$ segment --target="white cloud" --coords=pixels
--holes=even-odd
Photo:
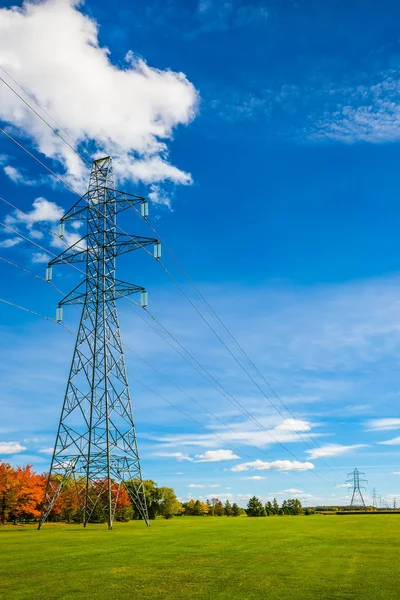
[[[205,485],[201,484],[190,484],[186,487],[193,488],[202,488],[206,487]]]
[[[24,213],[16,210],[6,217],[6,223],[10,225],[21,223],[24,223],[27,227],[31,227],[33,223],[39,222],[54,223],[58,222],[64,214],[64,210],[55,203],[47,200],[42,197],[38,197],[33,201],[32,208],[29,212]]]
[[[120,68],[111,63],[109,49],[99,45],[97,22],[78,9],[79,0],[46,0],[42,2],[25,2],[22,7],[0,9],[0,63],[54,118],[75,146],[92,140],[98,152],[115,157],[114,168],[121,179],[141,180],[147,183],[169,180],[175,183],[191,183],[191,176],[168,162],[166,140],[171,139],[175,126],[189,123],[195,116],[198,100],[197,92],[184,74],[150,67],[131,51],[126,54],[126,67]],[[86,180],[87,172],[78,157],[17,98],[3,85],[0,91],[0,117],[28,134],[42,154],[60,162],[71,179],[80,182]]]
[[[391,474],[396,475],[400,475],[400,472],[394,472]]]
[[[221,450],[212,450],[206,451],[204,454],[196,455],[195,454],[196,462],[217,462],[221,461],[238,459],[241,458],[230,450],[219,449]]]
[[[243,479],[250,480],[262,480],[267,479],[267,477],[259,476],[260,475],[256,475],[254,476],[250,476]]]
[[[23,241],[22,238],[18,237],[14,237],[16,238],[8,238],[4,240],[0,241],[0,247],[6,248],[10,248],[15,246],[19,244]]]
[[[285,460],[278,460],[270,462],[263,461],[259,460],[254,460],[256,461],[248,462],[237,465],[231,469],[231,471],[238,472],[250,470],[286,470],[288,471],[297,470],[301,471],[313,469],[314,465],[310,462],[305,462]]]
[[[398,104],[398,97],[400,90],[400,82],[397,72],[393,70],[381,73],[377,82],[370,85],[362,85],[334,90],[330,84],[330,90],[325,90],[336,102],[329,100],[323,116],[315,124],[311,134],[314,139],[329,139],[343,142],[352,143],[361,141],[375,143],[381,143],[400,140],[400,108]]]
[[[290,488],[279,492],[276,492],[276,495],[282,495],[293,494],[300,495],[298,494],[305,495],[309,495],[307,494],[306,494],[301,490],[294,488]]]
[[[346,446],[347,445],[333,444],[328,444],[318,448],[312,449],[307,451],[311,459],[315,459],[319,458],[336,456],[344,454],[360,448],[366,447],[366,444],[358,444]]]
[[[43,263],[47,263],[50,261],[51,257],[47,254],[43,252],[32,253],[32,263],[36,263],[40,264]]]
[[[19,442],[10,441],[12,442],[0,442],[0,455],[10,455],[22,452],[26,450],[27,449],[24,445],[23,447]]]
[[[38,451],[41,453],[48,454],[48,455],[52,455],[54,450],[54,448],[52,447],[47,447],[49,448],[44,448]]]
[[[12,166],[8,165],[3,168],[5,174],[15,183],[20,183],[23,178],[23,177],[20,171]]]
[[[380,442],[379,443],[383,445],[400,445],[400,436],[396,437],[386,441]]]
[[[375,419],[367,421],[366,425],[369,430],[374,430],[379,431],[400,429],[400,418],[381,418],[379,419]]]
[[[187,454],[180,452],[174,452],[172,453],[155,453],[155,456],[175,458],[180,461],[182,460],[193,461],[193,458],[192,458]]]

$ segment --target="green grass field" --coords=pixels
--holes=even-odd
[[[71,600],[176,599],[233,599],[304,600],[313,599],[396,600],[400,598],[400,516],[319,516],[310,517],[230,518],[176,518],[170,521],[156,520],[148,530],[141,522],[117,523],[111,533],[102,525],[90,525],[87,529],[74,525],[46,525],[39,533],[31,526],[8,526],[0,530],[0,598],[10,600],[42,600],[65,599]]]

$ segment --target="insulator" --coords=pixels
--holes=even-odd
[[[52,279],[52,268],[51,266],[46,268],[46,273],[45,278],[47,282],[50,282]]]
[[[57,322],[61,322],[63,317],[63,309],[62,307],[58,307],[56,310],[56,320]]]
[[[143,218],[147,218],[149,213],[148,202],[146,200],[142,202],[141,207],[141,215]]]
[[[154,246],[154,259],[155,257],[158,261],[161,257],[161,245],[160,243],[156,243]]]
[[[140,294],[140,303],[141,307],[145,308],[148,304],[148,293],[146,290],[142,290]]]
[[[61,239],[64,236],[65,232],[65,225],[64,221],[61,221],[58,226],[58,235]]]

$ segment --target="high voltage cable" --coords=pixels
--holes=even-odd
[[[255,447],[258,451],[265,452],[260,448],[254,444],[239,432],[235,430],[226,423],[201,403],[175,383],[140,355],[127,344],[124,341],[123,344],[127,349],[159,375],[164,379],[171,385],[183,394],[190,400],[195,403],[207,413],[222,424],[225,427],[245,441],[246,441],[248,445]],[[240,450],[231,445],[231,449],[232,448],[237,452],[244,453]],[[226,445],[227,443],[225,440],[224,442]]]
[[[4,130],[5,129],[0,128],[0,132],[4,134],[8,138],[12,141],[32,158],[48,171],[68,188],[72,192],[80,197],[81,195],[61,177],[55,173],[39,159],[14,138]]]
[[[207,431],[225,445],[230,447],[236,451],[249,458],[252,458],[241,450],[237,449],[205,425],[194,418],[182,409],[168,400],[158,392],[127,371],[128,378],[134,380],[169,405],[177,410],[189,419]],[[72,335],[77,335],[63,324],[47,316],[0,298],[0,302],[14,307],[61,326]],[[139,358],[148,364],[145,360],[128,346],[129,345],[123,344]]]
[[[198,362],[192,354],[188,352],[180,342],[146,309],[145,309],[151,318],[183,349],[202,369],[206,371],[209,376],[225,392],[225,397],[229,396],[237,405],[241,407],[243,414],[247,414],[252,420],[278,443],[288,452],[298,460],[292,452],[288,449],[270,433],[270,431],[263,427],[261,423],[231,394]],[[166,268],[161,261],[158,261],[161,265],[163,269],[198,313],[202,319],[214,333],[235,360],[254,383],[271,405],[285,421],[287,420],[286,416],[280,411],[248,372],[229,348],[224,341],[209,323],[176,281]],[[288,425],[295,435],[312,450],[314,449],[294,427],[289,422]],[[324,459],[320,460],[329,468],[329,466]],[[150,255],[152,254],[145,248],[143,249]]]
[[[225,324],[207,300],[198,287],[184,268],[173,252],[162,237],[158,233],[147,217],[145,217],[145,220],[152,231],[157,237],[169,253],[180,269],[198,294],[199,298],[203,301],[207,308],[214,316],[217,321],[226,332],[237,347],[249,362],[256,372],[263,380],[288,413],[296,420],[297,418],[283,400],[250,357]],[[320,447],[319,443],[318,443],[309,432],[304,434],[313,441],[316,446]],[[136,207],[133,207],[135,211],[139,214],[139,212]],[[178,286],[181,292],[186,296],[182,289]],[[162,266],[161,260],[159,261]]]
[[[69,328],[60,322],[57,321],[47,316],[24,307],[7,300],[0,298],[0,302],[29,313],[44,319],[45,320],[52,322],[58,325],[60,325],[69,332],[73,333]]]
[[[66,139],[53,127],[16,91],[8,82],[0,76],[0,80],[23,102],[33,111],[35,115],[43,121],[61,140],[66,143],[71,150],[88,165],[90,164]],[[4,69],[2,69],[5,73]]]
[[[48,111],[40,105],[36,99],[30,94],[26,90],[23,86],[16,81],[4,67],[0,65],[0,70],[2,70],[13,83],[17,85],[20,90],[22,90],[25,95],[44,113],[55,123],[58,128],[64,135],[70,139],[72,143],[76,142],[72,138],[63,128],[52,115],[50,115]],[[51,125],[46,122],[45,123],[51,128]],[[80,155],[83,160],[85,159]],[[32,109],[32,107],[28,106]]]
[[[35,278],[46,283],[51,286],[59,293],[63,295],[65,295],[63,292],[50,281],[49,281],[37,274],[29,270],[24,267],[6,259],[5,258],[0,256],[0,261],[4,261],[3,262],[28,274],[29,274]]]

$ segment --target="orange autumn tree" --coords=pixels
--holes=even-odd
[[[38,518],[40,515],[40,505],[42,501],[44,492],[45,481],[44,477],[33,472],[31,465],[14,468],[8,463],[0,462],[0,522],[3,526],[8,520],[16,520],[20,518]]]

